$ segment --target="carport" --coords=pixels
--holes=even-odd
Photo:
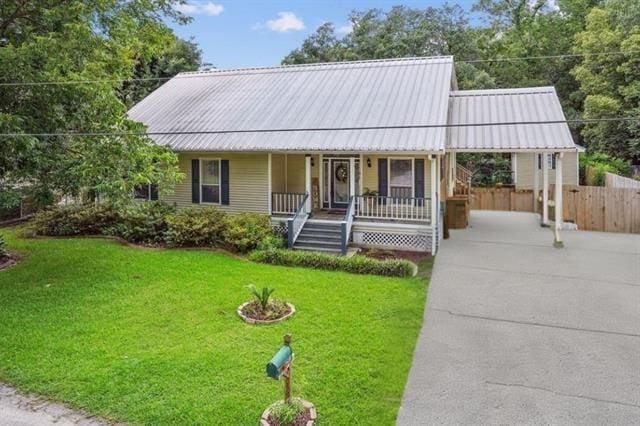
[[[554,245],[562,246],[561,230],[563,226],[562,211],[562,161],[564,152],[575,152],[580,149],[574,142],[554,87],[539,87],[535,88],[451,91],[449,108],[448,149],[451,153],[448,166],[447,195],[452,197],[456,184],[456,180],[460,174],[457,169],[456,153],[468,152],[481,153],[532,153],[541,155],[542,180],[540,188],[537,172],[534,176],[533,198],[537,200],[542,189],[542,205],[541,226],[549,226],[549,164],[552,156],[556,166],[553,205],[555,206],[554,229]],[[534,169],[538,169],[538,155],[533,155]]]

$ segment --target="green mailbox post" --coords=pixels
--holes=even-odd
[[[284,335],[284,344],[280,349],[273,357],[266,367],[266,372],[267,376],[278,381],[282,375],[284,378],[284,399],[288,404],[291,400],[291,366],[294,356],[290,346],[291,340],[291,334]]]

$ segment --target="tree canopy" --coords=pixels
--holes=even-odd
[[[180,71],[197,69],[200,63],[200,52],[192,42],[178,39],[164,22],[165,18],[187,23],[188,19],[173,8],[178,0],[4,0],[0,9],[0,83],[31,83],[23,85],[0,85],[0,133],[15,133],[16,137],[3,137],[0,146],[0,188],[6,192],[17,183],[40,202],[51,202],[55,194],[77,195],[84,191],[98,193],[115,202],[128,199],[134,185],[153,182],[165,187],[181,177],[174,154],[154,144],[144,136],[133,135],[92,137],[80,136],[19,136],[25,134],[93,133],[142,133],[145,127],[125,117],[127,108],[139,100],[158,85],[157,81],[121,83],[123,79],[170,76]],[[90,84],[30,84],[54,81],[95,81]]]

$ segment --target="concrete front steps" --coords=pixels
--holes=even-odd
[[[310,219],[304,225],[293,247],[295,250],[301,250],[323,252],[337,254],[341,254],[342,250],[341,241],[341,222],[337,221],[323,220],[316,220]]]

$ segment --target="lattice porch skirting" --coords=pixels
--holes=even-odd
[[[386,249],[428,252],[431,252],[431,243],[432,233],[430,228],[417,229],[412,227],[405,229],[400,228],[388,229],[381,228],[377,229],[370,227],[365,227],[361,228],[355,228],[353,232],[353,244],[370,247]]]

